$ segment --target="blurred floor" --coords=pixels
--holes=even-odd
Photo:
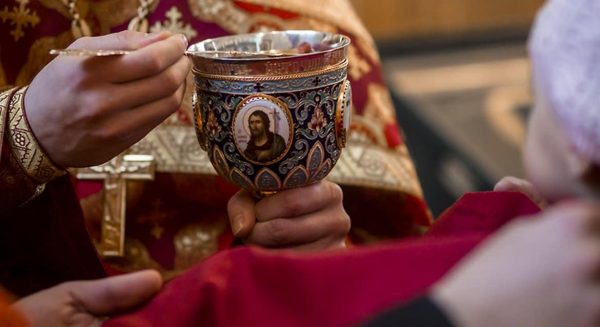
[[[529,68],[524,41],[473,47],[439,49],[427,52],[415,52],[409,55],[400,53],[396,56],[387,54],[383,58],[384,71],[396,103],[398,119],[406,135],[408,145],[414,158],[427,201],[436,216],[463,193],[469,191],[490,190],[498,179],[505,175],[522,176],[520,149],[523,141],[526,117],[531,104],[529,88]]]

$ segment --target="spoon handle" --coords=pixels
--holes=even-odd
[[[186,50],[185,54],[189,56],[198,55],[213,55],[217,57],[229,57],[233,58],[238,57],[255,57],[259,56],[276,57],[295,55],[296,53],[289,50],[273,50],[251,51],[226,50],[222,51],[218,50],[204,51],[194,51]],[[83,49],[51,49],[49,52],[50,55],[55,55],[89,57],[97,57],[114,56],[125,55],[134,51],[130,50],[115,50],[101,49],[97,50]]]
[[[49,52],[50,55],[78,56],[88,57],[93,56],[98,57],[111,56],[124,55],[133,52],[128,50],[100,50],[78,49],[51,49]]]

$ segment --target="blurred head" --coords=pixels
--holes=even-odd
[[[550,0],[538,16],[530,38],[529,49],[532,61],[534,88],[536,103],[531,116],[524,156],[526,170],[529,180],[550,202],[570,197],[600,197],[599,187],[600,163],[600,0]]]

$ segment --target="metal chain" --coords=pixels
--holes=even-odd
[[[84,19],[82,19],[76,5],[76,0],[61,0],[62,3],[67,7],[72,18],[71,29],[72,33],[75,38],[79,38],[83,36],[91,36],[91,31],[88,25]]]
[[[149,12],[149,7],[152,5],[153,1],[154,0],[140,0],[140,6],[139,6],[137,11],[138,13],[138,17],[141,19],[145,18]]]
[[[77,0],[60,0],[67,8],[72,19],[71,29],[74,37],[79,38],[83,36],[91,36],[91,30],[88,24],[81,16],[76,4]],[[148,31],[148,21],[146,17],[149,13],[149,10],[155,0],[139,0],[140,4],[137,10],[137,15],[130,22],[128,28],[129,30],[147,33]]]
[[[128,29],[131,30],[146,33],[148,32],[148,21],[146,17],[148,15],[150,7],[155,0],[139,0],[140,4],[137,11],[137,16],[132,19],[129,24]]]

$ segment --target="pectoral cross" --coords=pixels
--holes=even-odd
[[[119,155],[103,165],[93,167],[78,169],[76,174],[77,178],[86,180],[95,179],[104,179],[104,186],[101,235],[101,242],[99,248],[100,254],[105,257],[122,257],[124,253],[125,219],[126,205],[126,180],[150,180],[154,179],[155,165],[153,157],[149,155]]]

